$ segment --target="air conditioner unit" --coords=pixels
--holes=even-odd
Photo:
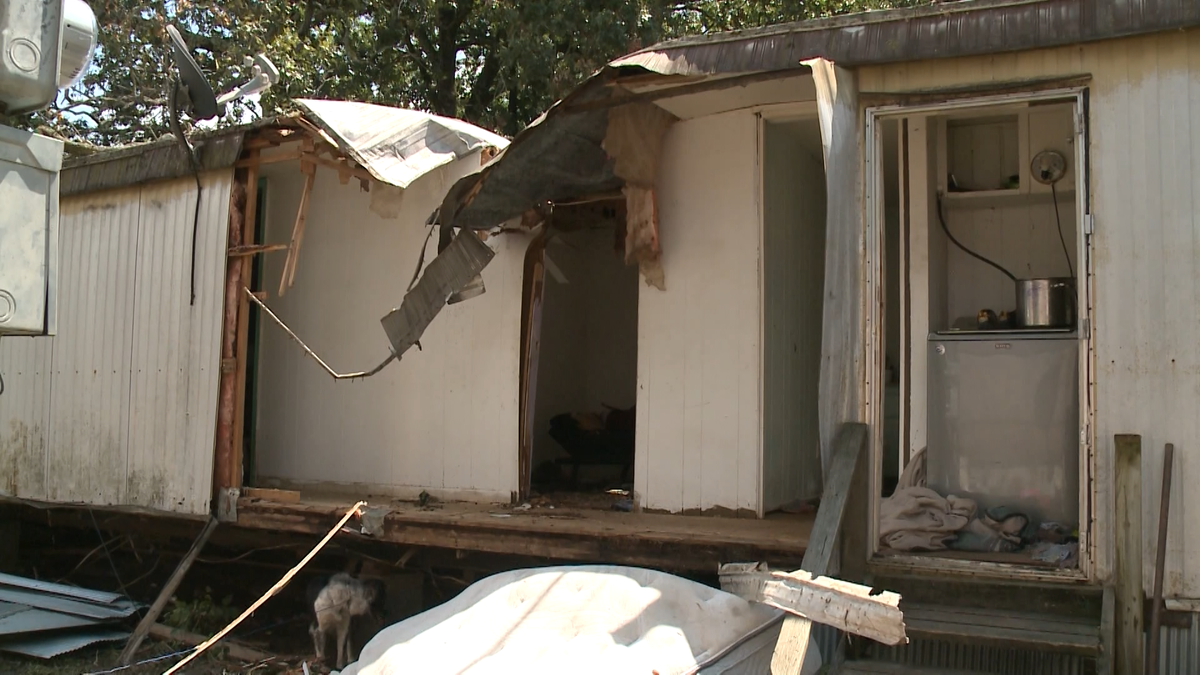
[[[63,143],[56,139],[0,125],[0,331],[0,335],[55,335],[56,325],[56,285],[59,212],[59,177],[63,156]],[[90,65],[97,40],[98,26],[91,8],[82,0],[0,0],[0,112],[21,113],[39,110],[52,103],[60,90],[77,83]]]

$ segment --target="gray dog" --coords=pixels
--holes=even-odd
[[[383,581],[372,579],[359,579],[346,573],[339,573],[329,577],[316,578],[309,583],[307,592],[309,603],[315,613],[315,620],[310,626],[309,632],[313,639],[317,658],[325,662],[325,647],[330,634],[335,635],[337,647],[337,669],[342,669],[355,658],[351,645],[351,620],[355,617],[371,614],[382,615],[385,592]]]

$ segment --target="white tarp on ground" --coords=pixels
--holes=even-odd
[[[725,672],[767,674],[775,641],[769,634],[779,632],[781,612],[692,581],[653,570],[615,566],[564,566],[511,571],[480,580],[447,603],[383,629],[362,648],[359,661],[347,667],[341,675],[380,675],[460,673],[489,674],[635,673],[669,675]],[[803,675],[814,675],[821,665],[817,645],[811,639]]]

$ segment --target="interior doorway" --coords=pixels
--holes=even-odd
[[[763,417],[762,514],[777,511],[799,512],[822,494],[822,475],[818,405],[820,384],[826,244],[826,185],[821,130],[816,115],[765,118],[762,124],[763,262]]]
[[[1089,282],[1085,123],[1082,92],[1043,93],[868,112],[872,157],[868,194],[876,229],[868,257],[876,259],[883,289],[869,294],[882,304],[872,340],[883,371],[871,396],[875,404],[873,543],[877,562],[965,568],[988,562],[996,573],[1048,577],[1086,575],[1091,438],[1086,407],[1090,385]]]
[[[526,313],[522,389],[522,473],[529,472],[524,497],[546,496],[556,501],[607,509],[632,497],[636,418],[639,274],[636,266],[625,265],[623,240],[615,228],[624,227],[623,219],[611,219],[565,231],[558,226],[540,236],[532,243],[526,266]]]

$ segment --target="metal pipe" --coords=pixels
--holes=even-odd
[[[358,379],[369,377],[375,375],[394,360],[398,359],[397,355],[393,352],[383,361],[371,370],[349,373],[337,373],[312,350],[248,288],[242,287],[248,297],[285,331],[311,357],[335,380]]]

